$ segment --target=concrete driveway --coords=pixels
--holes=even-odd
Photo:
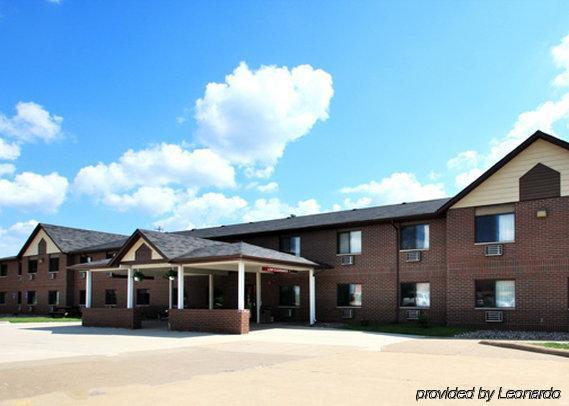
[[[225,404],[270,405],[286,404],[415,404],[417,389],[469,388],[560,389],[563,395],[559,401],[548,401],[547,405],[569,404],[569,362],[564,358],[479,345],[476,341],[419,339],[351,331],[314,328],[279,328],[259,330],[245,336],[169,333],[162,330],[144,330],[84,329],[76,325],[4,325],[0,326],[0,401],[9,404],[55,404],[59,405],[92,404],[190,404],[194,405]],[[434,404],[435,400],[422,402]]]

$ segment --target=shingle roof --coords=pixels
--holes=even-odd
[[[83,252],[91,252],[100,251],[115,250],[119,249],[125,244],[128,239],[126,236],[121,238],[112,240],[108,242],[91,246],[82,247],[82,248],[72,251],[72,253]]]
[[[222,243],[212,244],[202,247],[194,249],[176,258],[176,261],[196,260],[220,257],[242,257],[257,258],[269,261],[291,263],[300,265],[315,266],[319,265],[307,259],[278,251],[261,247],[243,242],[236,243]]]
[[[365,222],[394,220],[418,218],[424,216],[436,215],[438,209],[447,202],[449,198],[433,200],[365,208],[301,216],[291,217],[280,219],[238,224],[217,227],[180,231],[174,234],[189,235],[204,238],[212,238],[233,236],[310,228]]]
[[[120,240],[124,240],[126,236],[118,234],[109,233],[90,230],[66,227],[50,224],[40,223],[28,241],[29,242],[40,228],[44,230],[62,252],[68,253],[81,251],[93,246],[104,244],[120,244]],[[26,247],[28,243],[22,249],[21,254]]]
[[[130,244],[126,244],[121,251],[126,252],[132,244],[134,244],[139,234],[147,240],[159,253],[165,257],[165,261],[180,262],[198,262],[203,259],[214,260],[217,258],[239,258],[243,257],[256,258],[272,262],[285,263],[303,266],[317,266],[319,265],[304,258],[249,244],[243,242],[233,243],[229,243],[204,239],[188,235],[139,229],[129,238]],[[120,254],[115,258],[114,263],[120,261]]]

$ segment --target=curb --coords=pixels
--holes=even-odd
[[[550,355],[554,355],[564,357],[569,357],[569,351],[553,349],[549,348],[536,346],[529,344],[521,344],[506,342],[496,342],[484,340],[479,342],[479,344],[498,347],[525,351],[544,354]]]

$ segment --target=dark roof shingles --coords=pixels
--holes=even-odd
[[[65,253],[82,251],[94,246],[105,244],[113,245],[115,243],[120,243],[120,240],[124,240],[125,236],[117,234],[81,229],[60,226],[42,223],[41,225],[48,235],[61,250]]]

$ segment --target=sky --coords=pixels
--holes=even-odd
[[[0,0],[0,256],[14,255],[38,222],[130,234],[137,228],[177,230],[452,196],[538,129],[569,140],[569,1],[409,1],[405,2],[361,1],[158,1]]]

